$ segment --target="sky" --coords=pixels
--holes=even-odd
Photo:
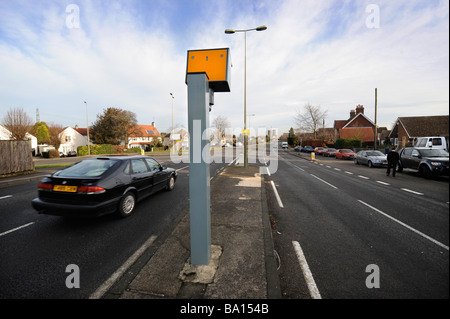
[[[218,116],[225,117],[232,128],[244,128],[244,33],[225,34],[224,29],[249,29],[266,24],[267,31],[247,31],[247,104],[248,126],[254,128],[278,129],[279,135],[298,126],[294,119],[307,103],[317,106],[326,111],[325,127],[333,127],[334,120],[345,120],[357,105],[364,105],[366,116],[375,123],[375,88],[377,88],[377,125],[391,129],[398,116],[449,115],[449,1],[423,0],[313,0],[89,0],[48,1],[44,0],[0,0],[0,120],[12,108],[23,108],[35,122],[37,108],[41,121],[67,126],[85,127],[92,124],[106,107],[116,107],[135,112],[139,124],[154,124],[160,132],[169,132],[173,125],[187,127],[187,87],[185,83],[187,50],[229,48],[231,55],[231,92],[216,92],[210,116],[211,123]]]

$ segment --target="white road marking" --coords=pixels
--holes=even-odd
[[[384,185],[389,185],[391,184],[381,181],[375,181],[378,183]]]
[[[401,188],[401,190],[415,194],[420,195],[425,195],[422,193],[418,192],[404,188]]]
[[[177,172],[184,169],[189,168],[189,165],[178,169],[176,169],[176,173]]]
[[[310,175],[317,179],[330,186],[330,187],[334,187],[332,188],[337,189],[337,187],[327,182],[316,176],[312,174]]]
[[[35,223],[33,222],[28,223],[26,224],[15,228],[2,233],[0,233],[0,237],[7,234],[15,231],[26,227],[31,225]]]
[[[274,192],[275,196],[279,205],[279,207],[284,208],[283,204],[279,195],[275,186],[274,182],[272,180],[271,182]]]
[[[89,296],[89,299],[100,299],[117,280],[117,279],[121,277],[128,268],[135,262],[154,241],[157,237],[156,235],[152,235],[131,257],[127,259],[128,260],[102,284],[94,293]]]
[[[368,179],[370,178],[365,176],[359,175],[357,176],[364,179]]]
[[[340,171],[342,170],[338,168],[334,168],[334,170],[339,171]]]
[[[300,244],[296,241],[292,241],[293,246],[299,262],[310,293],[312,299],[321,299],[321,296],[314,279],[302,250]]]
[[[3,199],[11,198],[13,196],[11,195],[6,195],[1,197],[0,196],[0,200]]]
[[[449,250],[449,247],[432,238],[425,234],[402,222],[397,219],[366,203],[364,201],[358,200],[361,203],[375,211],[392,220],[403,226],[416,233],[425,238],[442,247],[447,250]]]
[[[353,173],[348,171],[345,171],[346,174],[353,175]]]

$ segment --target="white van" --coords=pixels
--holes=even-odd
[[[444,137],[419,137],[421,138],[417,138],[417,140],[414,145],[416,147],[424,147],[431,148],[448,150],[448,140]]]
[[[285,149],[286,148],[287,150],[288,147],[288,143],[286,142],[282,142],[282,148]]]

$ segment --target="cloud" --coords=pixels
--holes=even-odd
[[[14,5],[7,2],[0,2],[0,69],[0,118],[11,107],[23,107],[31,116],[38,107],[42,120],[58,122],[65,126],[86,123],[84,100],[88,101],[89,119],[91,123],[102,109],[110,106],[126,108],[136,113],[139,122],[145,124],[155,120],[159,130],[164,131],[171,127],[172,112],[170,92],[174,93],[174,112],[175,124],[187,125],[187,88],[185,84],[186,56],[189,49],[229,47],[233,64],[230,93],[217,93],[210,119],[220,115],[226,117],[233,127],[243,127],[244,83],[244,34],[225,35],[225,28],[245,29],[267,24],[268,30],[261,32],[248,32],[247,37],[247,114],[252,115],[250,122],[256,126],[277,127],[283,132],[294,126],[295,112],[308,102],[328,110],[327,126],[332,126],[333,120],[347,119],[350,109],[364,103],[368,117],[374,119],[374,88],[378,88],[378,122],[389,127],[398,116],[448,114],[448,56],[448,1],[379,1],[380,28],[369,29],[366,24],[368,2],[358,1],[208,1],[191,1],[79,1],[80,28],[68,28],[66,6],[70,3],[19,1]]]

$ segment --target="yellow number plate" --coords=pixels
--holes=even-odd
[[[53,188],[54,191],[65,192],[76,192],[77,190],[77,186],[69,186],[59,185],[55,185]]]

